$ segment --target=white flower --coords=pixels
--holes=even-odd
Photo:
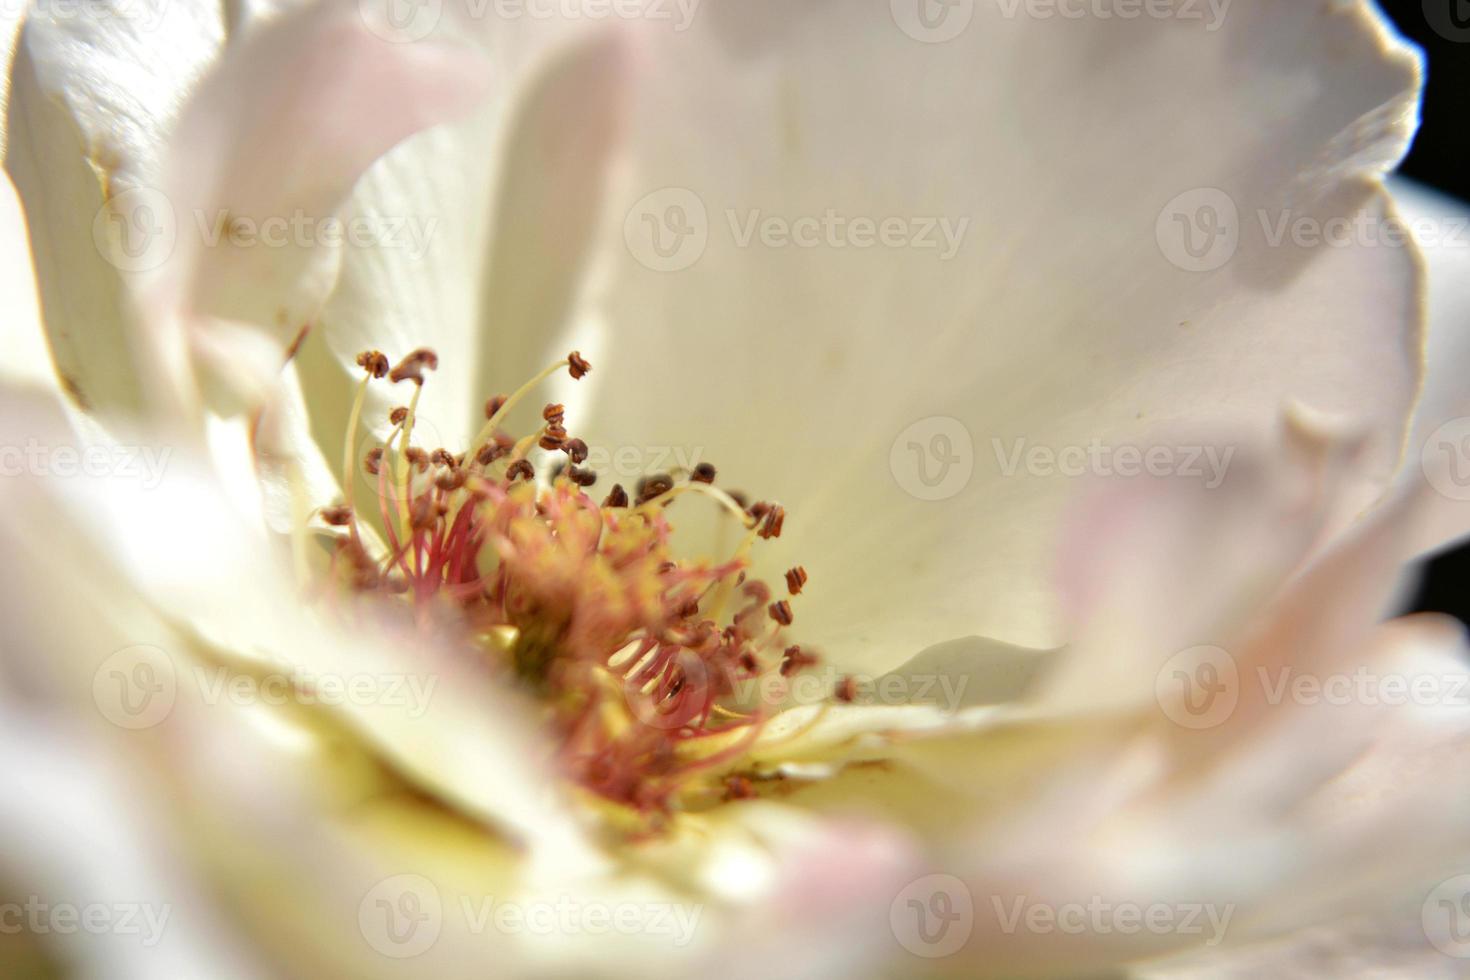
[[[729,974],[1064,973],[1254,942],[1392,903],[1451,869],[1470,796],[1450,765],[1466,749],[1464,704],[1384,695],[1386,681],[1440,693],[1465,671],[1458,632],[1425,618],[1384,623],[1403,562],[1466,527],[1421,445],[1464,408],[1463,389],[1431,373],[1421,414],[1422,271],[1416,247],[1368,238],[1395,214],[1381,183],[1413,129],[1419,66],[1366,4],[1269,3],[1196,24],[1184,16],[1071,20],[965,2],[936,21],[904,3],[708,1],[674,23],[665,4],[592,9],[429,5],[441,16],[405,25],[372,5],[112,4],[27,18],[10,75],[5,155],[19,207],[6,216],[7,311],[28,345],[5,368],[0,546],[10,568],[0,740],[13,781],[5,885],[70,904],[172,913],[142,949],[117,927],[78,945],[81,968],[100,973],[403,975]],[[604,544],[646,527],[628,508],[582,506],[570,481],[513,489],[499,460],[464,478],[490,432],[481,408],[572,351],[595,365],[525,397],[513,431],[563,442],[551,401],[612,474],[718,462],[718,485],[750,487],[790,512],[786,526],[684,476],[668,513],[679,555],[740,559],[775,587],[800,563],[789,596],[734,598],[734,570],[679,564],[697,598],[665,585],[661,545],[629,564],[569,561],[563,551],[596,512]],[[640,640],[671,615],[737,633],[683,633],[669,688],[596,687],[632,671],[600,657],[589,674],[556,672],[609,638]],[[815,699],[791,686],[783,712],[735,730],[746,706],[719,679],[777,681],[788,636],[821,651]],[[468,456],[414,475],[395,455],[389,409],[408,399],[418,444]],[[1431,251],[1435,344],[1457,350],[1461,294],[1434,274],[1464,257]],[[394,359],[433,349],[423,384],[376,379],[375,350]],[[482,603],[474,571],[494,560],[518,591]],[[429,493],[436,476],[446,513],[414,512],[401,487]],[[382,484],[363,478],[362,452],[386,436]],[[715,720],[663,724],[698,695]],[[677,756],[687,727],[718,747]],[[416,531],[425,562],[390,557]],[[1358,229],[1323,248],[1304,231]]]

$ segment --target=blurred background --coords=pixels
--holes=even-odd
[[[1427,54],[1428,76],[1422,111],[1422,128],[1401,170],[1405,176],[1470,203],[1470,87],[1470,3],[1465,0],[1379,0],[1383,8],[1406,36],[1422,47]],[[1408,610],[1448,612],[1470,625],[1470,544],[1444,553],[1426,564],[1424,579]]]

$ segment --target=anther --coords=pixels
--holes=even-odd
[[[609,508],[624,508],[628,506],[629,500],[627,493],[621,484],[615,484],[603,502],[602,506]]]
[[[364,368],[372,378],[383,378],[389,372],[389,361],[385,354],[375,350],[363,351],[357,355],[356,362],[360,367]]]
[[[406,355],[391,371],[389,375],[391,381],[395,383],[411,379],[415,384],[423,385],[423,371],[437,369],[438,359],[437,354],[429,348],[419,348]]]
[[[405,459],[421,472],[425,472],[429,464],[429,456],[424,450],[418,447],[409,447],[404,453]]]
[[[549,403],[544,406],[542,416],[544,421],[552,425],[561,425],[564,421],[565,409],[564,405],[557,403]]]
[[[496,395],[487,400],[485,407],[485,415],[487,420],[493,417],[507,401],[507,396],[503,395]]]
[[[506,455],[509,450],[502,446],[491,443],[482,447],[477,454],[476,459],[482,466],[488,466],[498,459]]]
[[[597,474],[591,470],[585,469],[573,465],[568,467],[567,472],[567,476],[572,482],[581,487],[586,488],[593,486],[597,480]]]
[[[367,452],[364,462],[364,468],[368,474],[375,476],[380,474],[382,458],[384,453],[383,447],[376,447]]]
[[[847,675],[840,679],[835,687],[833,696],[839,703],[850,704],[856,699],[856,681],[853,676]]]
[[[785,649],[780,670],[781,676],[789,676],[807,667],[814,665],[817,661],[816,657],[803,651],[799,645],[792,645]]]
[[[572,462],[578,464],[584,462],[587,458],[589,451],[586,442],[579,438],[574,438],[567,441],[563,448]]]
[[[441,490],[447,492],[458,489],[465,484],[466,476],[462,469],[455,468],[441,471],[435,478],[435,485]]]
[[[320,514],[326,523],[333,526],[344,526],[350,523],[352,519],[352,509],[344,505],[336,505],[323,508]]]
[[[528,460],[522,459],[516,461],[508,468],[506,476],[508,480],[512,482],[518,478],[529,480],[534,477],[534,468]]]
[[[673,480],[665,474],[658,474],[640,479],[637,485],[637,503],[641,505],[662,495],[673,489]]]
[[[717,471],[713,465],[707,462],[701,462],[694,469],[691,475],[691,480],[695,482],[710,484],[714,483]]]
[[[408,416],[408,408],[405,406],[395,407],[390,413],[389,419],[392,424],[396,425],[400,425],[404,423]]]
[[[455,456],[442,447],[433,451],[430,456],[430,462],[435,465],[447,467],[454,467],[458,465]]]
[[[785,509],[779,505],[769,505],[769,509],[765,515],[764,521],[759,532],[760,537],[764,539],[779,537],[784,523]]]
[[[558,425],[552,425],[545,430],[538,442],[540,447],[547,450],[556,450],[561,448],[565,442],[567,437],[566,430]]]
[[[796,566],[786,571],[785,576],[788,590],[791,595],[795,595],[800,594],[802,588],[808,579],[808,574],[803,566]]]
[[[783,626],[789,626],[793,621],[793,616],[790,604],[785,600],[781,600],[771,604],[768,608],[769,613],[772,619]]]
[[[578,380],[590,372],[592,368],[591,364],[576,351],[569,353],[568,360],[569,373],[574,380]]]

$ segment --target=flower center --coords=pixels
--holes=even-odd
[[[754,503],[715,486],[716,469],[705,462],[686,472],[645,476],[630,493],[616,484],[599,504],[588,494],[598,475],[585,467],[589,447],[567,431],[563,405],[546,404],[538,428],[518,439],[503,430],[508,413],[541,382],[566,369],[577,380],[592,368],[576,351],[549,367],[512,394],[488,399],[485,425],[463,453],[414,445],[415,414],[426,371],[437,368],[437,355],[420,348],[393,366],[376,350],[358,355],[364,372],[351,413],[343,469],[344,502],[321,512],[325,522],[343,530],[332,559],[332,575],[344,588],[387,595],[422,610],[451,603],[486,654],[489,666],[539,699],[559,744],[559,760],[567,777],[597,797],[649,816],[662,816],[704,794],[745,795],[750,783],[737,777],[720,784],[715,777],[749,751],[773,710],[748,696],[762,677],[789,676],[816,663],[816,657],[783,639],[808,574],[798,565],[785,574],[786,598],[746,574],[756,541],[780,536],[786,512],[778,503]],[[392,384],[412,383],[411,399],[390,414],[391,434],[362,461],[377,486],[377,521],[385,546],[370,550],[368,529],[354,502],[358,432],[368,386],[385,378]],[[671,551],[670,505],[694,495],[707,498],[743,530],[733,554],[719,559],[680,560]],[[544,478],[538,482],[531,454],[537,450]]]

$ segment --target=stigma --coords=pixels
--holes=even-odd
[[[331,588],[376,596],[424,614],[452,609],[487,669],[527,693],[541,708],[564,778],[598,801],[655,821],[708,799],[729,800],[732,775],[776,708],[747,696],[765,676],[787,677],[816,663],[818,657],[787,640],[808,573],[799,565],[785,573],[785,598],[749,574],[751,550],[761,541],[780,536],[787,511],[776,502],[755,502],[716,486],[716,467],[704,462],[687,472],[650,474],[633,486],[598,490],[587,443],[570,430],[564,405],[548,402],[530,432],[508,432],[508,414],[543,382],[563,371],[578,380],[593,369],[581,353],[571,352],[510,394],[487,398],[484,424],[469,444],[455,449],[419,445],[414,438],[419,393],[439,363],[434,351],[419,348],[394,363],[377,350],[357,356],[362,373],[349,419],[343,463],[344,499],[318,513],[336,533],[328,576]],[[741,533],[731,553],[691,559],[674,557],[675,508],[699,505],[716,507]],[[363,454],[357,445],[368,388],[373,384],[402,387],[408,397],[388,414],[389,436]],[[372,507],[362,511],[354,499],[359,467],[377,487]]]

